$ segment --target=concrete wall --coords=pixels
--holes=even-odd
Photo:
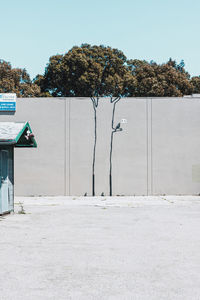
[[[115,108],[114,123],[115,127],[120,121],[123,130],[114,134],[112,162],[112,179],[113,195],[189,194],[200,194],[200,156],[199,152],[200,146],[200,98],[124,98],[117,103]],[[32,99],[17,99],[17,110],[15,114],[6,113],[0,113],[0,121],[29,121],[34,132],[38,145],[38,149],[15,149],[15,191],[17,195],[85,195],[92,195],[92,170],[94,135],[94,112],[91,98],[34,98]],[[100,99],[99,104],[96,110],[97,116],[97,136],[95,170],[95,186],[96,194],[109,194],[109,164],[111,125],[113,106],[108,99]]]

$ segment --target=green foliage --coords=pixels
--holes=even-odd
[[[178,64],[170,58],[168,62],[160,65],[152,61],[150,63],[144,60],[128,60],[122,51],[109,47],[84,44],[80,47],[76,46],[63,55],[56,55],[51,57],[45,71],[44,76],[38,75],[34,82],[39,85],[43,96],[47,95],[58,96],[96,97],[103,96],[114,96],[159,97],[171,96],[178,97],[185,95],[192,94],[194,90],[197,90],[197,79],[190,80],[190,75],[184,70],[184,60]]]
[[[103,46],[92,46],[88,44],[84,44],[80,47],[74,47],[64,55],[51,56],[49,62],[46,68],[44,76],[40,75],[36,77],[35,83],[39,85],[43,93],[48,92],[54,96],[71,96],[84,97],[107,96],[129,96],[129,91],[126,87],[134,83],[134,79],[126,63],[127,60],[122,51]]]
[[[40,87],[37,85],[31,82],[30,78],[28,74],[25,69],[16,68],[12,68],[10,63],[7,62],[3,60],[0,60],[0,93],[16,93],[18,98],[19,97],[32,97],[39,96],[40,94]]]
[[[130,96],[145,97],[173,97],[171,96],[178,97],[190,94],[193,92],[193,86],[190,81],[190,76],[185,70],[183,61],[177,65],[177,63],[171,59],[167,63],[159,65],[152,61],[149,63],[145,61],[134,60],[128,61],[128,64],[136,81],[136,88],[130,92]]]
[[[195,76],[191,78],[191,83],[193,86],[193,93],[200,94],[200,76]]]
[[[185,69],[184,61],[182,60],[179,64],[170,58],[166,63],[158,64],[153,61],[149,62],[136,59],[128,60],[122,51],[111,47],[83,44],[79,47],[75,46],[65,54],[51,56],[45,70],[44,75],[37,75],[32,83],[26,69],[12,68],[10,63],[0,60],[0,93],[4,93],[11,92],[16,93],[18,97],[58,97],[62,96],[87,97],[121,97],[125,96],[140,97],[179,97],[195,93],[200,93],[200,77],[196,76],[191,78],[189,74]]]

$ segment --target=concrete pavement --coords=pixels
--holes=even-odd
[[[79,300],[99,300],[121,299],[130,300],[200,300],[200,197],[194,196],[163,196],[161,197],[40,197],[35,198],[15,197],[15,214],[0,217],[0,300],[7,300],[36,300],[68,299]],[[24,210],[25,214],[18,213]]]

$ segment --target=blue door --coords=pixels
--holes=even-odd
[[[8,194],[8,160],[9,154],[8,150],[0,150],[0,205],[1,203],[0,209],[0,213],[4,213],[9,211]]]

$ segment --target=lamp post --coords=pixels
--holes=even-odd
[[[94,124],[95,122],[94,131],[94,139],[93,154],[92,171],[92,196],[95,196],[95,167],[96,151],[97,134],[97,125],[96,110],[98,106],[99,102],[99,98],[97,96],[95,100],[95,97],[91,97],[92,103],[93,103],[94,117]]]
[[[111,135],[110,148],[110,160],[109,165],[110,163],[109,170],[109,191],[111,197],[112,195],[112,155],[113,145],[113,141],[114,133],[119,132],[123,130],[120,123],[119,122],[115,128],[114,125],[114,121],[115,111],[115,107],[117,103],[120,99],[120,97],[116,97],[113,101],[111,97],[111,103],[114,103],[113,107],[112,118],[112,125],[111,123],[112,129]]]

